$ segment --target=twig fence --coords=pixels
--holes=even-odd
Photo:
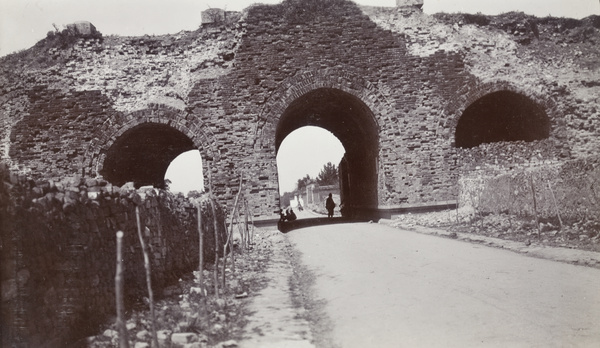
[[[227,225],[227,216],[224,221],[227,238],[223,246],[221,273],[219,278],[219,254],[220,244],[216,204],[216,200],[211,187],[209,195],[208,203],[212,216],[214,233],[215,251],[213,270],[214,294],[217,298],[226,291],[226,274],[228,255],[231,255],[231,269],[235,273],[235,250],[233,246],[235,225],[240,235],[240,244],[239,251],[243,253],[252,249],[254,232],[252,216],[246,199],[243,194],[243,174],[240,174],[238,191],[230,214],[229,227]],[[123,281],[123,269],[124,269],[122,252],[123,246],[123,231],[117,231],[117,256],[115,281],[116,303],[117,314],[116,323],[119,334],[119,348],[129,348],[127,333],[124,316]],[[137,205],[135,209],[138,236],[144,259],[150,314],[153,346],[159,347],[154,312],[154,299],[151,282],[151,267],[148,252],[142,231],[142,225],[140,221],[140,209]],[[203,273],[204,267],[204,228],[202,222],[202,206],[203,200],[197,199],[195,203],[197,215],[197,226],[199,251],[198,280],[202,296],[206,297],[208,294]],[[241,217],[242,213],[244,215],[243,224]],[[242,205],[243,211],[239,206]]]

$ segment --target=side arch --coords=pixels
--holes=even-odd
[[[83,163],[83,175],[92,176],[106,176],[107,170],[106,165],[113,166],[121,154],[115,153],[118,147],[125,149],[131,147],[142,147],[145,138],[152,137],[165,137],[162,144],[164,146],[161,161],[171,161],[179,154],[185,151],[195,149],[199,150],[205,169],[208,161],[218,160],[219,154],[215,151],[216,145],[214,138],[208,127],[198,122],[194,116],[182,111],[163,105],[155,104],[146,109],[108,119],[95,134],[88,147]],[[204,174],[205,183],[209,183],[204,169]],[[127,139],[136,138],[140,141],[128,141]],[[143,184],[156,184],[153,182],[144,182]],[[105,178],[110,182],[110,178]]]
[[[557,107],[553,102],[538,95],[516,87],[511,83],[504,81],[499,81],[478,85],[474,88],[471,86],[466,86],[459,90],[454,96],[451,101],[446,107],[444,112],[445,118],[439,120],[438,127],[446,130],[444,137],[446,141],[450,141],[452,147],[456,147],[455,135],[461,118],[470,107],[487,96],[495,94],[502,93],[515,96],[519,102],[528,101],[534,106],[543,112],[548,121],[549,133],[547,137],[552,135]]]

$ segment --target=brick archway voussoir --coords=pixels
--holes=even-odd
[[[453,134],[455,129],[461,116],[468,107],[479,99],[494,92],[505,91],[509,91],[527,97],[544,109],[550,119],[552,119],[555,108],[555,104],[550,100],[542,97],[538,94],[518,87],[507,81],[496,81],[476,85],[475,87],[467,85],[458,90],[450,103],[446,107],[443,114],[446,115],[446,127],[451,130],[450,133]]]
[[[279,86],[270,96],[267,100],[259,116],[259,126],[261,138],[255,139],[255,145],[260,145],[263,141],[265,130],[269,124],[273,125],[277,123],[280,117],[291,103],[305,94],[316,89],[323,88],[329,88],[338,89],[350,94],[363,102],[371,111],[376,119],[372,120],[378,125],[382,122],[380,118],[387,114],[386,109],[391,110],[392,108],[391,104],[375,85],[356,74],[346,71],[331,69],[326,69],[322,71],[311,71],[298,74],[291,77],[281,82]],[[274,141],[273,137],[269,140]]]
[[[158,104],[153,104],[150,108],[136,111],[124,116],[108,119],[96,133],[89,145],[83,160],[83,171],[89,170],[91,175],[99,175],[108,150],[124,133],[140,125],[151,123],[166,125],[180,132],[190,139],[194,145],[200,152],[203,162],[207,159],[216,159],[218,152],[213,148],[215,143],[214,138],[208,127],[202,124],[194,123],[187,121],[185,112],[171,107]]]

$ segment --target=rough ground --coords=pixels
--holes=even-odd
[[[473,211],[466,208],[462,208],[458,210],[449,210],[440,212],[421,214],[408,214],[399,216],[391,222],[392,226],[411,229],[415,226],[432,227],[455,233],[466,233],[476,236],[483,236],[524,243],[528,245],[533,244],[548,247],[555,247],[600,252],[600,221],[586,221],[562,222],[562,227],[558,219],[540,221],[540,228],[536,227],[535,219],[530,217],[522,218],[504,214],[475,215]]]
[[[252,249],[242,254],[238,248],[236,255],[235,271],[228,266],[226,291],[217,298],[214,294],[213,269],[205,270],[205,283],[210,292],[206,298],[195,292],[198,288],[197,273],[188,275],[177,284],[166,289],[155,306],[160,346],[196,348],[201,347],[272,347],[309,348],[317,346],[328,346],[332,324],[311,292],[315,279],[300,261],[301,254],[290,245],[287,236],[274,230],[256,229]],[[595,229],[578,224],[566,227],[561,231],[548,227],[553,225],[546,223],[540,238],[530,222],[517,220],[513,217],[488,215],[482,219],[475,219],[465,210],[458,211],[458,224],[456,210],[433,213],[402,215],[393,220],[381,220],[382,223],[420,233],[436,235],[509,250],[545,259],[600,268],[599,237]],[[151,320],[145,304],[128,313],[127,323],[131,347],[150,347],[151,337]],[[86,338],[86,342],[92,347],[117,347],[118,335],[113,323],[107,323],[98,336]],[[177,345],[177,341],[187,343]]]
[[[238,247],[236,253],[235,268],[231,267],[231,258],[226,269],[226,288],[219,287],[219,296],[215,296],[213,265],[204,270],[204,283],[208,292],[207,296],[202,296],[199,286],[198,272],[190,273],[176,284],[165,289],[155,305],[156,325],[160,347],[185,347],[189,348],[212,347],[238,347],[237,341],[250,335],[244,331],[244,327],[252,327],[248,322],[254,308],[249,305],[272,280],[270,265],[276,264],[282,258],[278,252],[281,235],[276,231],[257,230],[254,233],[251,249],[243,252]],[[142,348],[151,346],[151,318],[147,304],[139,304],[126,313],[130,347]],[[84,339],[80,343],[94,348],[118,346],[118,335],[114,322],[109,322],[101,329],[98,335]],[[219,270],[223,267],[221,259]],[[222,275],[219,271],[219,283]],[[288,274],[286,269],[283,273]]]

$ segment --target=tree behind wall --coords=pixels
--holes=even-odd
[[[338,184],[339,180],[338,175],[338,170],[337,166],[329,162],[322,168],[316,179],[317,183],[322,186]]]
[[[303,192],[308,185],[314,182],[313,181],[313,180],[307,173],[306,176],[300,179],[298,179],[297,183],[297,187],[298,191]]]

